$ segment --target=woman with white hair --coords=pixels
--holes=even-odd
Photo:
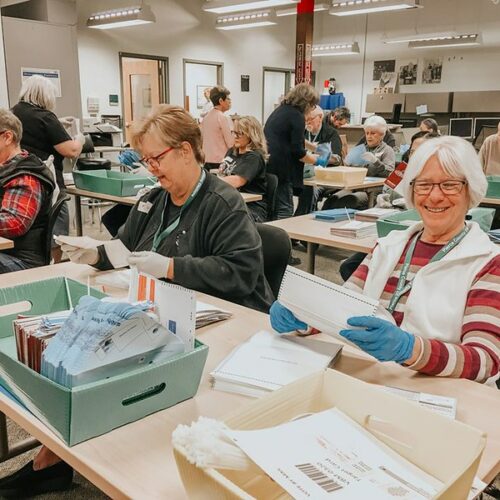
[[[386,177],[394,170],[395,164],[395,155],[394,150],[383,141],[385,135],[388,129],[387,124],[384,118],[376,115],[366,118],[364,125],[365,137],[364,147],[366,149],[361,155],[356,154],[356,149],[364,146],[357,146],[348,155],[345,162],[347,165],[364,167],[368,169],[367,175],[374,177]]]
[[[56,175],[56,180],[60,190],[64,190],[63,167],[63,158],[77,158],[81,152],[84,139],[83,134],[79,134],[74,140],[70,137],[53,111],[56,104],[56,87],[46,78],[38,75],[34,75],[24,80],[19,96],[19,102],[12,108],[12,112],[18,117],[22,124],[23,130],[21,141],[21,147],[44,161],[53,156]],[[69,213],[66,205],[64,206],[54,228],[54,234],[68,234],[69,226]]]
[[[474,149],[469,143],[459,137],[441,137],[425,141],[411,158],[402,182],[407,204],[417,210],[423,221],[403,231],[393,231],[381,239],[344,286],[378,300],[392,316],[392,321],[371,317],[352,317],[347,323],[354,328],[341,331],[341,335],[381,361],[394,361],[414,370],[430,375],[462,378],[491,383],[499,378],[500,360],[500,248],[492,243],[476,222],[465,221],[466,212],[480,203],[487,190],[487,182]],[[283,332],[308,327],[276,301],[271,308],[271,321],[276,331]]]

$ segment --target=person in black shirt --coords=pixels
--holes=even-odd
[[[234,146],[228,150],[224,159],[220,166],[219,171],[223,180],[242,192],[261,195],[263,200],[247,203],[247,208],[255,222],[265,222],[267,218],[267,209],[266,190],[267,186],[265,172],[266,174],[265,156],[267,149],[262,126],[254,116],[242,116],[235,121],[233,133],[234,137]]]
[[[66,131],[54,112],[56,101],[56,88],[47,78],[37,75],[33,75],[24,81],[19,96],[19,102],[12,108],[12,112],[18,117],[22,124],[23,130],[21,141],[21,147],[44,161],[53,155],[57,185],[62,192],[65,188],[63,174],[63,158],[76,158],[80,155],[84,141],[83,134],[78,134],[73,140]],[[54,229],[54,234],[69,234],[69,214],[67,203],[65,203],[57,220]]]

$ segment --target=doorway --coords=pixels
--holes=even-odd
[[[295,75],[295,71],[291,69],[264,67],[263,70],[263,92],[262,115],[262,123],[265,123],[272,112],[280,103],[283,98],[294,84]]]
[[[203,61],[183,59],[184,95],[184,106],[186,110],[190,112],[192,116],[198,119],[200,118],[200,114],[206,102],[204,95],[204,90],[208,87],[212,87],[216,85],[223,85],[223,63],[207,61]]]
[[[125,141],[130,144],[130,126],[132,122],[144,118],[157,104],[169,102],[168,87],[168,58],[163,57],[119,52],[122,94],[122,102],[124,122]]]

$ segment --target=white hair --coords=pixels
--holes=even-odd
[[[313,118],[317,116],[323,116],[323,109],[318,105],[317,105],[308,113],[307,117],[309,118]]]
[[[377,129],[381,132],[385,134],[386,133],[388,128],[386,120],[382,117],[377,115],[374,115],[366,119],[363,125],[364,130],[369,129]]]
[[[411,157],[403,178],[401,182],[401,188],[407,204],[410,208],[414,208],[413,197],[413,189],[411,182],[418,177],[431,157],[436,157],[443,171],[451,177],[463,179],[467,181],[469,197],[469,208],[477,207],[486,194],[488,184],[477,154],[473,146],[462,138],[454,136],[443,136],[424,141],[418,148]]]
[[[32,75],[23,82],[18,99],[21,101],[27,102],[38,107],[52,111],[55,109],[56,99],[56,88],[49,79],[39,75]]]

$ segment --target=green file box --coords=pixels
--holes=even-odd
[[[18,361],[12,323],[17,313],[7,315],[0,311],[0,384],[11,393],[30,411],[70,446],[94,437],[190,398],[196,394],[208,353],[208,347],[196,340],[194,351],[181,354],[159,364],[153,363],[125,374],[69,389],[42,376]],[[24,312],[33,315],[53,312],[70,308],[71,304],[76,305],[80,297],[87,293],[87,287],[81,283],[61,277],[0,289],[0,307],[26,301],[32,304],[31,310]],[[91,295],[101,297],[105,295],[93,289]]]
[[[117,196],[135,196],[139,190],[147,186],[152,186],[154,183],[154,178],[140,176],[130,173],[125,173],[109,170],[103,170],[73,171],[73,179],[77,188],[89,191]]]
[[[500,198],[500,176],[487,176],[488,184],[488,191],[487,189],[486,197],[495,198]]]

